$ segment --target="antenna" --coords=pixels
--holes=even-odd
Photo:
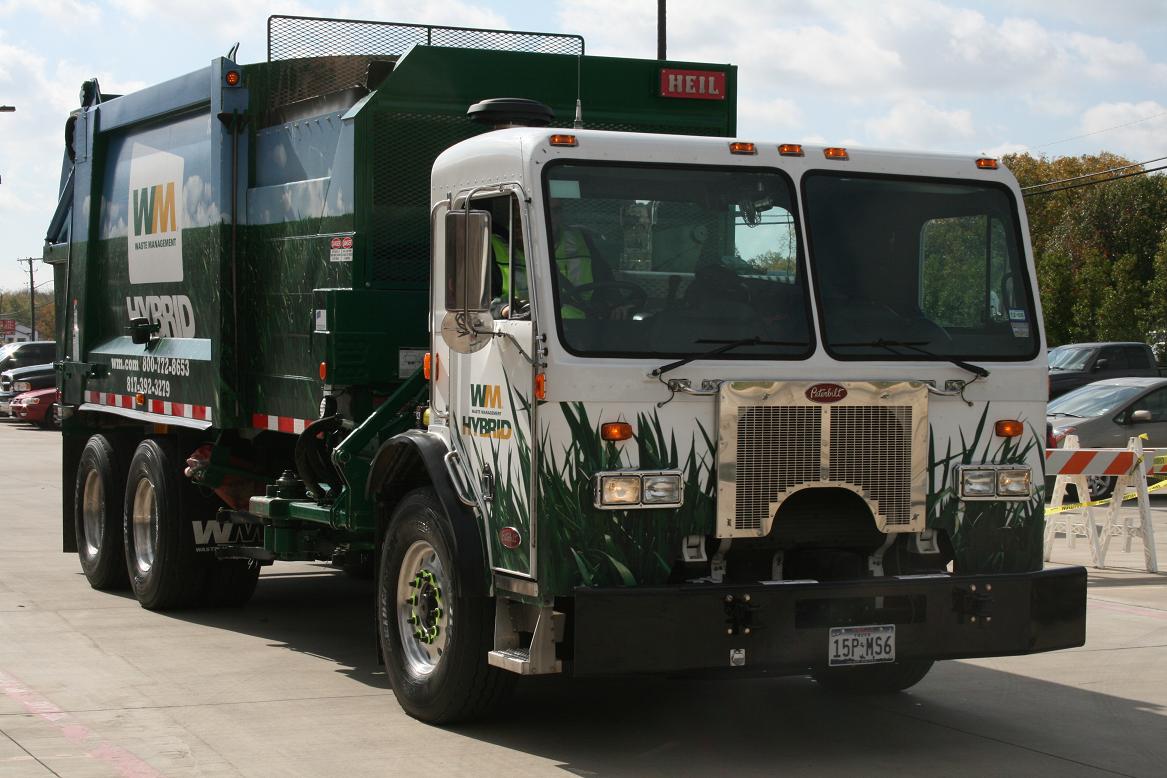
[[[582,52],[577,57],[577,92],[576,107],[573,125],[573,129],[583,129],[582,111],[581,88]]]

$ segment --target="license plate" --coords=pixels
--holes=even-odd
[[[830,629],[828,650],[829,666],[844,666],[895,662],[895,625],[879,625],[877,626],[839,627]]]

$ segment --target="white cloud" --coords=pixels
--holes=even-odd
[[[0,3],[0,16],[11,15],[25,15],[38,14],[56,22],[66,23],[71,26],[82,24],[95,24],[101,17],[101,10],[98,4],[73,0],[7,0]]]
[[[971,112],[963,109],[947,111],[919,99],[909,99],[895,104],[885,115],[869,119],[865,124],[869,136],[879,145],[898,148],[923,148],[950,151],[969,151],[968,141],[976,136]]]
[[[1081,128],[1083,133],[1103,133],[1109,148],[1122,148],[1124,155],[1135,161],[1159,157],[1167,153],[1164,140],[1167,136],[1167,105],[1151,100],[1135,103],[1101,103],[1090,108],[1082,114]]]

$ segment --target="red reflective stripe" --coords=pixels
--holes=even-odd
[[[1082,451],[1072,455],[1062,468],[1060,473],[1067,474],[1074,474],[1083,472],[1089,466],[1096,453],[1089,451]]]
[[[153,413],[166,415],[165,414],[164,402],[160,400],[150,400],[150,409]]]
[[[200,420],[206,420],[207,410],[208,410],[206,406],[194,405],[192,408],[192,418]]]
[[[1134,452],[1124,452],[1116,455],[1108,467],[1104,470],[1104,474],[1109,475],[1126,475],[1132,468],[1135,461]]]
[[[252,427],[259,429],[266,429],[267,425],[267,418],[265,415],[256,413],[252,417]]]
[[[278,430],[281,432],[290,433],[294,433],[294,419],[287,417],[278,417]]]
[[[184,409],[185,407],[183,403],[172,402],[172,411],[173,415],[181,417],[184,416]]]

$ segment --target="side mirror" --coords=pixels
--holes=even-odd
[[[1097,371],[1106,368],[1108,364],[1108,360],[1105,358],[1100,358],[1096,360],[1092,370]]]
[[[486,211],[473,210],[469,211],[451,210],[445,217],[446,248],[445,261],[445,306],[447,310],[477,313],[489,311],[491,294],[490,283],[490,214]]]
[[[161,326],[160,322],[151,323],[150,320],[144,317],[135,317],[130,320],[129,325],[127,329],[133,343],[141,345],[149,343],[152,335],[160,332]]]
[[[1132,412],[1130,416],[1130,423],[1147,423],[1152,421],[1152,415],[1150,411],[1145,409],[1140,409]]]

